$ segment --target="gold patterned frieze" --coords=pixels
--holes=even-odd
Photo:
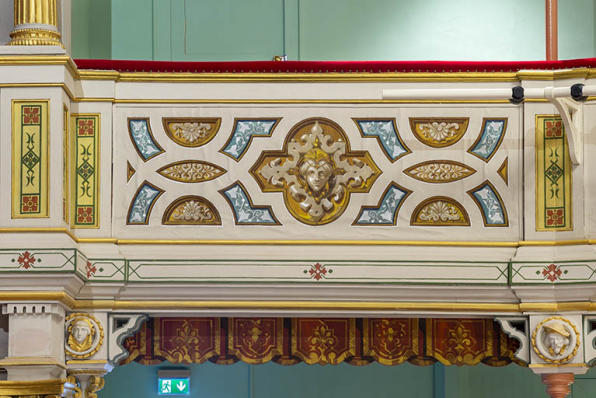
[[[341,216],[347,207],[352,193],[368,193],[381,172],[367,151],[352,151],[348,137],[339,125],[331,120],[323,118],[312,118],[301,121],[292,128],[286,137],[282,151],[264,151],[251,169],[250,172],[264,192],[283,192],[285,204],[291,214],[299,221],[309,225],[321,225],[329,223]]]
[[[207,144],[216,136],[221,124],[221,118],[163,118],[163,125],[167,135],[173,141],[179,145],[186,147],[199,147]]]
[[[469,118],[410,118],[410,123],[411,129],[415,137],[422,143],[431,147],[438,148],[447,147],[455,144],[464,136],[467,130],[469,122]]]
[[[420,181],[431,183],[446,183],[460,180],[470,176],[477,171],[471,167],[459,162],[447,160],[433,160],[414,165],[404,170],[404,173],[409,176]]]
[[[183,160],[163,166],[163,167],[156,171],[164,177],[174,181],[188,183],[195,183],[209,181],[219,177],[226,173],[226,170],[214,164],[205,161],[191,160]]]
[[[411,225],[418,226],[469,226],[470,222],[468,214],[463,206],[458,202],[455,199],[441,196],[436,196],[427,199],[419,204],[412,213],[411,221]]]
[[[184,196],[177,199],[169,205],[164,214],[162,220],[162,224],[167,225],[221,225],[221,217],[215,206],[211,202],[204,198],[199,196]]]

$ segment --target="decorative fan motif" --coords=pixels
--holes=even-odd
[[[469,118],[410,118],[410,124],[413,134],[419,141],[431,147],[438,148],[447,147],[455,144],[463,137],[467,130],[469,122]]]
[[[440,196],[436,196],[427,199],[418,205],[413,212],[411,220],[411,225],[422,226],[470,226],[469,217],[464,207],[454,199]]]
[[[162,224],[169,225],[221,225],[221,218],[216,208],[211,202],[204,198],[199,196],[184,196],[177,199],[169,205],[164,214],[162,220]]]
[[[163,125],[167,135],[173,141],[179,145],[186,147],[199,147],[207,144],[216,136],[221,124],[221,118],[163,118]]]

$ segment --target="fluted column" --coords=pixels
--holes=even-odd
[[[570,393],[570,386],[574,381],[574,374],[570,373],[551,373],[547,374],[542,374],[542,381],[547,387],[547,392],[551,398],[563,398],[567,397]]]
[[[7,45],[22,45],[26,46],[41,45],[46,45],[63,46],[60,40],[61,36],[58,30],[57,23],[57,13],[56,0],[14,0],[14,18],[15,28],[10,34],[12,41]]]

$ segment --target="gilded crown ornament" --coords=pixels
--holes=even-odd
[[[250,171],[264,192],[283,192],[285,204],[290,212],[297,220],[310,225],[322,225],[334,221],[346,210],[351,192],[368,192],[381,172],[366,151],[351,151],[348,138],[339,125],[328,119],[317,118],[304,120],[293,127],[286,138],[283,151],[264,151]]]

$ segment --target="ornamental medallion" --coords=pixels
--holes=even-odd
[[[550,363],[564,363],[569,361],[577,354],[580,344],[580,335],[575,325],[570,321],[562,317],[554,316],[544,320],[538,324],[533,333],[532,338],[532,346],[537,355],[543,360]]]
[[[291,129],[286,138],[282,151],[264,151],[250,171],[264,192],[283,192],[285,204],[289,211],[298,221],[310,225],[323,225],[331,222],[340,217],[348,205],[351,193],[356,192],[367,193],[381,173],[367,151],[351,151],[347,136],[340,126],[331,120],[322,118],[314,118],[302,121]]]
[[[103,343],[104,336],[104,332],[100,323],[96,318],[89,314],[83,313],[75,313],[70,315],[66,318],[65,329],[65,350],[68,357],[79,359],[85,359],[90,357],[97,353]]]

